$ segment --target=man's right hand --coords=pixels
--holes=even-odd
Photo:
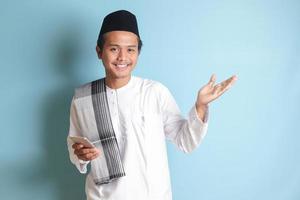
[[[96,158],[100,155],[100,151],[96,148],[94,148],[84,147],[84,145],[80,143],[74,143],[72,146],[72,147],[74,150],[74,154],[81,160],[86,161],[90,161]]]

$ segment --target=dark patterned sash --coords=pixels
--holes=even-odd
[[[99,136],[102,147],[103,153],[99,156],[105,156],[106,163],[108,174],[102,177],[94,177],[94,180],[97,185],[108,183],[115,179],[120,177],[125,176],[125,174],[120,155],[120,152],[115,134],[113,127],[109,109],[106,91],[105,78],[91,82],[91,90],[93,107]]]

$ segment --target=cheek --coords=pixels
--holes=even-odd
[[[139,55],[133,55],[131,58],[132,62],[135,63],[137,62],[138,56]]]
[[[103,60],[107,63],[111,62],[115,60],[115,56],[114,55],[106,54],[103,58]]]
[[[112,61],[110,57],[106,55],[102,57],[102,62],[105,68],[107,69],[112,68],[110,66]]]

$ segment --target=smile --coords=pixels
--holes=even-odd
[[[127,64],[115,64],[116,67],[121,68],[125,68],[129,65]]]
[[[127,70],[130,65],[128,64],[114,64],[116,70],[119,71]]]

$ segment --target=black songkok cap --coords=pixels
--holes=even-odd
[[[100,37],[101,36],[106,33],[112,31],[126,31],[131,32],[135,34],[140,38],[138,29],[137,20],[135,16],[135,15],[128,11],[124,10],[118,10],[120,11],[116,11],[109,14],[105,17],[102,23],[102,26],[99,34],[98,41]]]

